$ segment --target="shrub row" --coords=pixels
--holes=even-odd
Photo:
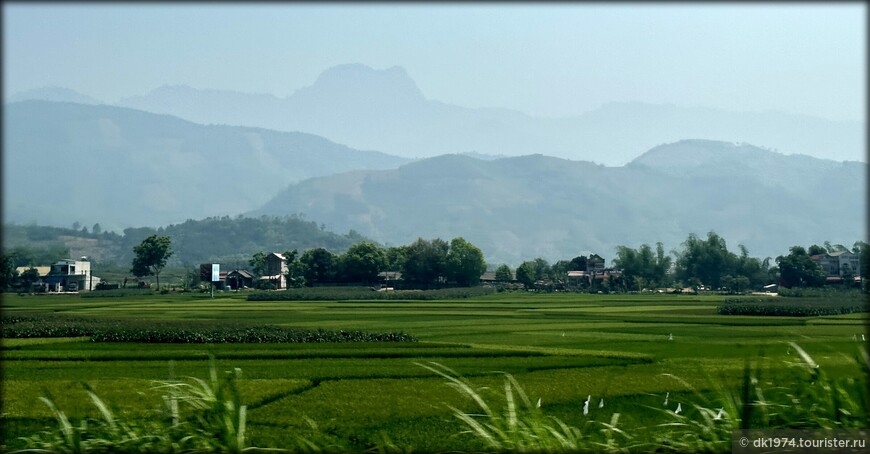
[[[400,332],[390,332],[384,333],[359,331],[294,329],[271,326],[250,325],[179,322],[153,322],[134,320],[85,319],[53,315],[41,316],[2,316],[2,338],[81,337],[90,337],[92,342],[171,343],[319,343],[366,342],[417,342],[416,337]]]
[[[837,315],[864,312],[868,312],[868,305],[866,301],[849,299],[843,300],[794,299],[784,300],[778,300],[770,298],[727,298],[717,309],[717,313],[721,315],[748,315],[771,316],[790,316],[799,317]]]
[[[823,298],[850,299],[867,299],[869,294],[859,289],[845,289],[834,287],[806,288],[794,287],[796,288],[780,288],[777,293],[783,297],[800,297]]]
[[[375,291],[366,287],[315,287],[292,289],[277,292],[273,291],[256,292],[247,296],[247,301],[331,301],[354,300],[435,300],[471,298],[496,293],[496,289],[483,287],[473,287],[451,288],[432,290],[401,290]]]
[[[114,298],[150,296],[156,293],[150,289],[142,289],[134,288],[126,289],[122,288],[120,289],[100,290],[81,293],[80,298]]]

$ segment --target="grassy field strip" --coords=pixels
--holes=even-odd
[[[654,313],[646,314],[642,316],[628,315],[623,314],[619,315],[609,315],[606,313],[602,312],[594,314],[598,317],[608,320],[617,320],[627,323],[680,323],[702,325],[734,325],[739,326],[754,325],[773,326],[796,325],[804,325],[808,322],[808,317],[761,317],[739,316],[717,315],[686,315]]]
[[[612,313],[639,312],[643,313],[653,311],[675,311],[687,309],[684,306],[674,305],[615,306],[601,306],[564,307],[562,308],[546,308],[524,309],[517,312],[531,311],[545,313],[554,312],[558,313],[573,312],[581,313],[598,312]],[[715,314],[716,306],[703,306],[697,305],[690,308],[693,310],[708,311],[711,315]]]
[[[658,342],[666,340],[667,334],[640,334],[613,332],[592,331],[570,330],[565,331],[518,331],[514,334],[525,336],[565,337],[593,339],[597,344],[603,339],[609,341],[620,340],[624,340],[644,342]]]
[[[9,351],[4,356],[4,360],[59,361],[104,361],[125,360],[146,361],[193,360],[207,358],[213,356],[219,359],[267,359],[272,360],[366,358],[418,358],[430,356],[436,356],[444,358],[486,356],[518,356],[529,353],[508,349],[492,350],[485,354],[466,348],[442,348],[437,350],[429,349],[406,349],[402,350],[374,349],[355,351],[342,350],[338,351],[290,351],[250,350],[235,352],[215,352],[214,349],[161,351],[139,352],[128,350],[112,351]]]
[[[34,338],[12,339],[0,339],[0,349],[13,349],[28,346],[43,345],[69,343],[76,343],[87,342],[91,339],[88,337],[62,337],[60,338]]]
[[[455,365],[465,373],[472,374],[480,367],[490,370],[507,370],[517,372],[548,369],[575,368],[620,364],[630,364],[643,360],[632,357],[615,358],[604,356],[548,356],[541,352],[492,350],[477,350],[474,356],[440,356],[436,353],[411,357],[377,358],[346,358],[262,359],[218,358],[215,363],[226,371],[241,367],[246,379],[315,379],[319,380],[374,377],[402,377],[424,375],[424,370],[411,366],[415,362],[425,361],[448,362]],[[36,381],[57,380],[72,376],[82,380],[117,378],[141,378],[159,380],[173,376],[190,375],[202,376],[208,367],[208,358],[178,358],[170,368],[170,360],[139,361],[126,359],[109,360],[100,362],[86,361],[6,360],[8,370],[4,371],[4,380],[26,380]]]
[[[91,403],[83,386],[71,386],[67,380],[4,380],[4,394],[3,409],[4,417],[25,418],[50,418],[52,415],[48,407],[33,396],[49,396],[71,416],[80,417],[84,416],[99,417],[98,411]],[[162,394],[166,394],[166,390],[157,388],[157,384],[154,380],[133,378],[116,378],[112,379],[87,379],[87,384],[107,403],[116,409],[118,415],[151,415],[159,413]],[[291,394],[311,388],[311,381],[304,379],[248,379],[237,382],[245,403],[254,407],[261,407]],[[178,379],[185,378],[179,374]],[[165,376],[160,380],[166,380]]]
[[[594,350],[571,348],[564,348],[542,347],[511,345],[494,344],[472,343],[465,343],[475,349],[492,350],[497,350],[520,351],[524,352],[551,355],[582,356],[593,356],[613,358],[626,358],[646,360],[652,360],[651,356],[643,353],[612,351],[604,350]]]

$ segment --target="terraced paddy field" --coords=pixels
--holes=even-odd
[[[88,336],[49,338],[2,338],[2,442],[4,451],[25,447],[21,438],[57,425],[52,413],[38,398],[46,395],[72,419],[101,416],[86,392],[86,386],[107,402],[117,416],[129,419],[158,418],[163,410],[166,390],[155,385],[161,381],[209,376],[211,363],[220,374],[239,368],[238,390],[246,409],[246,444],[250,446],[361,452],[366,450],[432,452],[486,450],[486,441],[473,434],[451,407],[469,414],[481,412],[474,402],[429,368],[446,366],[469,382],[494,408],[505,408],[505,373],[513,377],[539,411],[577,429],[591,451],[627,447],[636,451],[667,450],[670,424],[705,420],[705,409],[738,411],[747,408],[733,402],[768,400],[769,408],[749,414],[724,416],[736,425],[742,415],[751,427],[867,427],[867,341],[868,313],[818,317],[779,317],[716,315],[721,296],[535,294],[515,293],[445,301],[349,301],[301,302],[246,301],[243,296],[156,295],[144,297],[86,298],[75,296],[3,296],[3,316],[48,316],[136,323],[245,323],[300,329],[407,333],[418,339],[414,342],[172,344],[93,342]],[[716,451],[730,452],[730,438],[704,444]],[[614,433],[604,430],[614,423],[625,433],[608,442]],[[825,376],[806,367],[805,352]],[[816,389],[816,382],[827,385],[827,390]],[[751,393],[744,386],[751,375]]]

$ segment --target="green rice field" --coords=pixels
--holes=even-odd
[[[122,418],[152,418],[161,411],[163,391],[154,382],[185,377],[208,377],[211,361],[219,372],[241,369],[238,388],[247,410],[246,438],[249,446],[296,449],[299,436],[328,451],[396,451],[433,452],[486,450],[486,443],[472,433],[451,408],[474,414],[475,404],[425,365],[439,364],[453,370],[495,403],[505,403],[505,373],[510,374],[541,411],[595,439],[618,412],[618,426],[627,432],[623,445],[642,451],[655,450],[660,426],[670,421],[678,403],[684,411],[680,417],[701,421],[701,408],[727,408],[727,400],[744,392],[747,370],[753,371],[753,389],[765,390],[768,399],[806,391],[801,405],[829,405],[825,396],[810,388],[816,381],[799,365],[804,351],[853,405],[847,415],[835,407],[829,419],[836,427],[867,427],[867,366],[865,362],[868,312],[813,317],[717,315],[723,296],[540,294],[518,292],[455,300],[424,301],[247,301],[244,296],[160,295],[99,298],[54,295],[32,296],[3,295],[3,316],[22,314],[153,322],[178,321],[272,325],[288,328],[408,333],[416,342],[367,342],[276,344],[176,344],[91,342],[90,337],[2,338],[2,451],[25,448],[22,438],[58,425],[49,408],[38,399],[46,395],[72,419],[100,416],[86,393],[86,384]],[[751,425],[826,425],[810,419],[786,419],[784,410],[773,412]],[[730,451],[730,440],[724,440],[713,450]],[[584,415],[587,398],[593,403]]]

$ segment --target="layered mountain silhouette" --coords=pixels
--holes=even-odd
[[[866,163],[833,161],[730,141],[680,140],[642,150],[620,167],[550,156],[542,139],[539,154],[508,156],[517,149],[476,149],[414,161],[377,151],[355,149],[309,133],[283,132],[254,127],[198,124],[172,116],[116,106],[30,100],[4,104],[3,219],[8,222],[60,225],[100,223],[104,229],[163,225],[212,216],[247,214],[301,214],[337,233],[352,230],[389,245],[407,244],[419,237],[449,239],[460,235],[482,248],[489,262],[515,264],[538,256],[557,261],[590,250],[611,258],[616,246],[661,242],[674,249],[691,233],[702,235],[713,229],[735,246],[743,243],[755,257],[785,254],[790,246],[828,241],[846,244],[865,237]],[[314,85],[293,94],[293,104],[332,125],[347,121],[359,132],[388,139],[420,134],[413,140],[433,146],[463,139],[447,133],[439,140],[425,138],[435,130],[402,113],[418,108],[479,133],[481,114],[501,119],[489,124],[491,134],[501,137],[505,118],[515,119],[518,132],[528,117],[511,111],[463,109],[426,100],[400,67],[380,72],[351,65],[326,72]],[[266,115],[260,105],[272,104],[274,119],[280,119],[287,99],[237,94],[237,122],[247,117],[246,109]],[[655,117],[660,105],[633,117],[631,105],[610,105],[598,113],[630,125]],[[600,120],[599,129],[610,132],[624,154],[630,153],[624,141],[643,140],[646,129],[615,131],[610,121]],[[182,87],[164,88],[180,106],[199,107],[202,92]],[[226,92],[214,92],[202,113],[225,111]],[[74,92],[31,92],[31,95],[76,99]],[[373,102],[392,116],[364,114]],[[660,121],[683,119],[679,108]],[[794,136],[814,132],[812,120]],[[343,110],[329,107],[349,98]],[[504,132],[503,144],[516,137]]]
[[[427,99],[404,69],[397,67],[377,71],[360,63],[329,68],[310,86],[302,88],[285,98],[262,94],[249,94],[220,90],[206,90],[183,86],[160,87],[142,96],[129,97],[119,101],[119,105],[159,113],[171,114],[197,123],[240,125],[287,131],[304,131],[361,149],[373,149],[392,154],[414,158],[456,153],[477,153],[514,156],[537,153],[576,160],[586,160],[607,165],[622,165],[656,145],[692,138],[752,143],[790,154],[804,154],[838,160],[865,161],[865,126],[858,122],[837,122],[814,117],[773,112],[732,112],[708,108],[638,103],[611,103],[581,115],[562,118],[540,118],[505,109],[471,109]]]
[[[611,258],[617,245],[637,246],[662,241],[668,248],[677,248],[691,232],[703,237],[712,229],[729,241],[734,251],[739,243],[745,245],[753,256],[775,256],[787,253],[790,246],[832,241],[849,244],[864,237],[866,164],[785,155],[750,145],[701,140],[686,140],[653,148],[624,167],[611,167],[538,155],[505,158],[486,161],[459,155],[447,155],[413,162],[392,170],[362,171],[310,179],[290,186],[252,215],[302,212],[335,231],[354,229],[366,236],[392,245],[407,244],[419,237],[430,238],[462,236],[480,247],[490,263],[516,263],[539,256],[549,260],[568,259],[587,249]]]
[[[3,217],[6,222],[32,222],[67,226],[76,221],[87,223],[99,222],[106,229],[145,226],[155,227],[184,220],[245,212],[263,204],[289,183],[312,177],[359,169],[395,168],[409,160],[374,151],[356,150],[310,134],[274,131],[257,128],[195,124],[178,118],[119,107],[61,102],[23,101],[4,105]]]

